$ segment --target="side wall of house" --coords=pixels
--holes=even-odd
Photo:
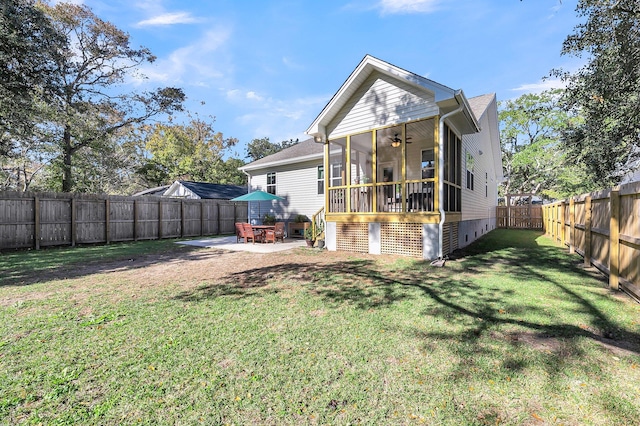
[[[327,132],[330,139],[342,136],[366,131],[392,124],[416,120],[422,118],[438,115],[439,110],[433,95],[426,90],[422,91],[405,83],[399,82],[383,74],[374,71],[354,93],[349,101],[327,126]]]
[[[479,123],[481,129],[479,133],[463,135],[462,140],[462,210],[461,221],[458,225],[458,247],[464,247],[482,236],[496,227],[496,209],[498,197],[498,181],[502,171],[496,170],[494,150],[500,149],[498,136],[497,123],[492,120],[492,112],[496,105],[493,101],[480,118]],[[473,157],[473,189],[468,188],[467,159],[467,152]]]
[[[257,171],[251,171],[251,190],[260,189],[267,192],[267,173],[276,172],[276,194],[285,200],[269,201],[257,203],[251,202],[251,219],[257,219],[267,213],[274,214],[278,220],[291,221],[300,213],[311,218],[324,204],[324,194],[318,194],[318,166],[322,166],[322,159],[264,169]]]

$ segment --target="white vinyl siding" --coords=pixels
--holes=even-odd
[[[324,194],[318,194],[317,188],[318,182],[318,166],[322,166],[322,159],[269,168],[261,173],[257,171],[251,171],[251,190],[260,189],[266,190],[267,172],[276,172],[277,178],[277,195],[285,199],[280,201],[262,202],[260,206],[260,214],[263,215],[268,212],[276,215],[278,220],[293,220],[297,214],[303,214],[311,218],[324,204]],[[257,216],[257,203],[252,203],[255,207]]]
[[[394,80],[387,76],[378,72],[373,72],[353,95],[340,111],[327,126],[327,131],[330,139],[349,134],[353,134],[386,126],[391,124],[405,122],[433,116],[439,114],[439,109],[432,94],[426,90],[422,91],[414,86]]]
[[[462,208],[462,220],[486,219],[495,217],[495,208],[497,204],[497,187],[498,183],[494,167],[494,159],[491,144],[491,136],[488,131],[484,130],[478,133],[463,135],[462,140],[463,152],[467,152],[474,157],[474,190],[467,189],[467,173],[463,173]],[[486,113],[480,120],[480,125],[481,129],[490,129]],[[487,186],[485,191],[485,182],[486,180]]]

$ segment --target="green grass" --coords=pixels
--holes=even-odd
[[[330,257],[327,253],[301,249],[293,262],[267,268],[256,267],[211,280],[201,263],[202,277],[178,279],[145,274],[146,267],[119,273],[100,272],[64,279],[30,279],[76,259],[126,259],[134,253],[124,244],[115,255],[111,246],[50,251],[13,253],[0,256],[0,274],[9,271],[15,276],[0,286],[0,424],[452,424],[636,424],[640,414],[640,305],[611,294],[600,276],[581,267],[581,259],[553,245],[550,240],[530,231],[493,231],[471,246],[458,261],[449,261],[445,268],[434,268],[421,261],[352,255]],[[182,257],[186,249],[159,242],[132,244],[137,257],[147,252]],[[176,267],[194,267],[184,262]]]

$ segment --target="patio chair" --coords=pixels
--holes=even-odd
[[[245,244],[246,243],[250,240],[255,244],[256,241],[260,241],[259,242],[263,241],[263,237],[262,232],[258,230],[254,230],[250,223],[244,223],[242,224],[243,232],[243,236],[245,240]]]
[[[265,242],[272,242],[275,244],[278,239],[284,242],[285,225],[284,222],[276,222],[274,229],[265,229]]]
[[[236,242],[239,243],[240,239],[243,238],[244,238],[244,230],[242,224],[243,223],[235,223],[235,228],[237,240]],[[245,243],[247,242],[245,238]]]

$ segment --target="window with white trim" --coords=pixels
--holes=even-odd
[[[474,158],[467,150],[466,155],[466,188],[474,191]]]
[[[325,181],[324,172],[324,166],[318,166],[317,169],[317,194],[324,194],[324,185]]]
[[[276,173],[274,172],[270,172],[268,173],[267,174],[267,179],[266,192],[276,195]]]

